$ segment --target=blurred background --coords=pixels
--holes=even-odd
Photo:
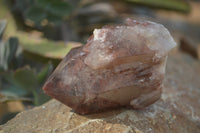
[[[200,0],[115,0],[0,0],[0,124],[3,124],[20,112],[24,110],[27,110],[47,102],[50,98],[43,93],[42,88],[43,84],[64,56],[69,52],[71,48],[77,47],[85,44],[88,38],[92,33],[95,28],[100,28],[104,25],[109,24],[115,24],[122,23],[127,17],[139,20],[149,20],[163,24],[164,26],[168,28],[178,45],[171,53],[184,52],[191,56],[196,60],[200,59]]]

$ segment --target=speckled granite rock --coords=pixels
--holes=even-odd
[[[88,115],[79,115],[71,111],[71,109],[57,101],[53,100],[41,106],[28,111],[25,111],[19,114],[13,119],[4,125],[0,125],[0,133],[75,133],[79,132],[82,133],[95,132],[100,133],[105,132],[110,133],[114,133],[118,132],[123,133],[188,133],[199,133],[200,129],[200,83],[200,63],[190,57],[186,55],[180,54],[175,54],[177,55],[169,56],[166,73],[167,74],[164,82],[165,86],[163,90],[162,98],[154,104],[145,109],[141,111],[132,110],[126,109],[121,109]]]

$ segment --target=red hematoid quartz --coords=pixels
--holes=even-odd
[[[80,114],[87,114],[125,106],[135,109],[142,109],[158,100],[161,95],[162,83],[164,78],[166,62],[168,53],[176,44],[167,29],[162,25],[152,22],[147,21],[143,22],[139,22],[131,19],[127,19],[125,24],[121,25],[105,26],[101,29],[95,29],[92,36],[88,39],[87,44],[81,47],[71,50],[58,66],[52,75],[48,79],[43,88],[45,93],[72,108],[76,112]]]

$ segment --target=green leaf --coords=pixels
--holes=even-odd
[[[18,85],[17,85],[15,80],[13,76],[14,74],[14,72],[10,71],[2,71],[4,72],[0,72],[1,80],[0,78],[1,82],[0,87],[1,87],[0,91],[0,95],[2,95],[5,97],[0,98],[0,101],[3,102],[17,100],[25,100],[29,99],[30,102],[30,98],[25,97],[31,94],[31,92],[22,88]]]
[[[22,12],[26,9],[33,5],[34,5],[35,1],[36,0],[15,0],[15,4],[13,4],[14,8],[13,6],[14,9],[19,10]]]
[[[17,51],[18,45],[18,39],[16,38],[11,37],[11,39],[10,37],[6,45],[8,46],[8,51],[7,52],[8,56],[7,54],[8,58],[7,61],[9,65],[11,63],[15,57]]]
[[[34,92],[33,96],[34,94],[34,105],[38,106],[46,102],[52,98],[50,97],[45,94],[44,93],[42,89],[41,89],[36,92]]]
[[[4,90],[3,88],[0,92],[1,94],[6,96],[9,97],[21,97],[25,96],[29,94],[29,92],[16,86],[9,84],[5,85],[4,86]]]
[[[16,70],[16,72],[14,74],[14,78],[16,85],[23,89],[31,92],[35,91],[38,87],[38,83],[37,78],[34,72],[28,67],[26,67]]]
[[[42,87],[40,87],[38,81],[37,77],[33,71],[31,71],[29,67],[25,67],[25,68],[17,70],[14,75],[15,81],[17,85],[25,90],[29,91],[33,96],[33,101],[36,106],[40,105],[49,100],[50,98],[46,95],[44,93],[42,89]],[[42,79],[44,75],[45,71],[41,74],[40,74],[39,78],[41,78]],[[47,69],[46,71],[48,71]]]
[[[39,7],[35,5],[33,5],[33,6],[25,11],[25,18],[28,19],[32,20],[34,23],[39,24],[40,24],[42,20],[46,18],[46,13],[44,9]]]
[[[51,17],[51,13],[53,16],[56,16],[60,18],[65,17],[63,16],[68,16],[71,12],[72,11],[72,7],[68,4],[68,2],[60,0],[37,0],[37,3],[40,7],[45,9],[49,17],[50,15]]]
[[[62,17],[67,16],[72,12],[72,8],[71,7],[68,3],[60,1],[52,1],[50,5],[49,5],[47,9],[50,13],[55,15],[58,16]]]
[[[48,40],[48,39],[43,38],[39,37],[38,36],[37,41],[35,38],[31,38],[28,34],[20,34],[19,38],[21,38],[20,41],[20,43],[25,52],[27,51],[28,52],[36,54],[40,56],[45,57],[52,59],[59,59],[59,60],[63,58],[72,48],[78,47],[82,45],[81,43],[73,42],[65,43],[61,41],[56,41],[58,42]]]
[[[43,84],[47,78],[53,70],[53,66],[50,62],[37,76],[38,82],[41,84]]]
[[[17,95],[13,96],[6,95],[0,94],[0,101],[1,103],[5,102],[14,101],[34,101],[30,98],[26,97],[18,97]]]
[[[5,45],[3,41],[0,41],[0,69],[5,70],[7,69],[8,63],[7,65],[7,60],[5,60],[5,48],[6,50]]]
[[[1,79],[6,81],[2,81],[4,82],[7,82],[11,84],[14,84],[14,80],[13,76],[14,72],[10,71],[0,71]]]
[[[37,5],[41,7],[45,7],[49,6],[49,5],[52,0],[36,0]]]
[[[19,69],[15,72],[0,72],[1,78],[4,78],[0,80],[3,81],[3,85],[1,84],[0,83],[1,88],[0,95],[2,95],[5,97],[1,98],[0,97],[0,101],[3,102],[15,100],[25,100],[32,101],[36,106],[42,104],[50,99],[50,97],[44,94],[44,93],[41,86],[43,85],[44,81],[52,70],[52,65],[50,64],[42,70],[38,75],[35,74],[33,70],[32,70],[28,67],[26,67]]]
[[[7,24],[6,20],[0,20],[0,40],[2,37],[2,35],[6,26],[6,22]]]
[[[10,65],[10,63],[14,62],[15,56],[16,56],[16,52],[18,48],[18,39],[16,38],[10,38],[6,44],[5,44],[2,42],[0,42],[0,68],[5,69],[3,70],[7,70],[9,65]]]
[[[62,18],[59,16],[53,15],[55,14],[48,13],[47,16],[47,20],[51,23],[56,24],[60,24],[62,22]]]

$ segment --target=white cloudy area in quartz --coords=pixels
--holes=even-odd
[[[135,59],[134,56],[139,58],[140,54],[142,58],[146,55],[145,57],[152,56],[154,60],[158,60],[163,57],[166,56],[171,49],[176,46],[176,44],[169,32],[163,25],[148,21],[144,22],[130,21],[130,19],[127,25],[121,25],[109,27],[109,26],[104,27],[101,29],[95,29],[93,33],[94,36],[92,40],[89,40],[93,42],[92,43],[89,49],[90,53],[86,56],[85,63],[89,66],[94,69],[103,68],[111,64],[109,63],[111,62],[119,60],[118,59],[128,57],[133,56],[133,59]]]

